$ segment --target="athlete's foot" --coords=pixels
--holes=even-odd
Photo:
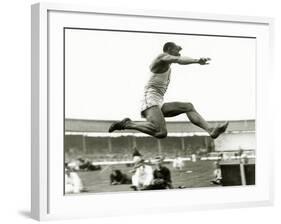
[[[225,132],[228,126],[229,122],[228,121],[224,123],[220,125],[219,125],[213,129],[210,133],[210,136],[214,139],[215,139],[221,135],[221,134]]]
[[[126,118],[120,121],[116,122],[115,122],[110,126],[108,131],[111,132],[112,132],[116,130],[124,130],[126,126],[127,123],[131,121],[131,120],[130,118]]]

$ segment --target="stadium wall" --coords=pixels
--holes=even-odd
[[[65,131],[64,148],[67,155],[71,157],[84,154],[95,160],[105,160],[109,159],[113,160],[126,159],[130,159],[135,147],[146,157],[151,157],[162,154],[172,158],[177,155],[182,156],[186,156],[192,154],[202,154],[215,151],[240,150],[240,149],[255,150],[255,120],[230,121],[228,129],[223,138],[219,138],[214,141],[202,130],[188,122],[167,122],[169,134],[167,138],[159,140],[149,136],[132,131],[124,131],[111,134],[107,133],[108,128],[113,121],[105,121],[65,119]],[[214,121],[213,124],[219,124],[219,121]]]
[[[200,154],[214,151],[214,145],[213,141],[210,137],[206,136],[166,137],[168,138],[159,140],[152,137],[121,136],[112,138],[113,137],[92,137],[81,135],[65,135],[65,152],[72,157],[78,156],[83,154],[94,160],[118,160],[131,159],[134,149],[137,148],[144,157],[148,158],[157,156],[158,155],[165,155],[170,158],[174,158],[176,155],[183,156],[194,154]]]

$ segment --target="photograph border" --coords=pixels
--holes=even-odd
[[[245,23],[252,24],[261,24],[268,27],[269,43],[269,57],[273,59],[273,30],[274,22],[272,18],[241,16],[222,15],[202,13],[180,12],[175,12],[151,10],[103,9],[90,6],[68,5],[62,4],[38,3],[31,6],[31,87],[31,100],[32,104],[31,111],[31,118],[32,122],[31,127],[31,162],[31,216],[38,220],[45,220],[63,218],[68,218],[71,216],[63,215],[59,216],[51,214],[49,205],[50,187],[49,163],[50,157],[49,150],[49,102],[50,84],[48,74],[49,59],[48,36],[48,11],[91,13],[107,15],[132,16],[166,18],[171,20],[180,19],[207,21],[215,21],[241,24]],[[273,149],[269,150],[271,162],[269,181],[271,182],[268,194],[268,200],[256,202],[258,201],[238,204],[236,203],[229,203],[225,205],[202,205],[201,208],[195,208],[193,209],[206,209],[232,207],[243,207],[263,205],[271,205],[273,202],[273,157],[272,153]],[[175,205],[170,211],[183,211],[182,205]],[[269,60],[268,70],[269,78],[272,73],[272,60]],[[185,208],[184,210],[192,210],[193,208]],[[83,217],[86,214],[76,215]],[[94,217],[95,213],[90,216]]]

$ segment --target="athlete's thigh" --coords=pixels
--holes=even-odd
[[[165,117],[173,117],[181,114],[184,113],[193,109],[193,105],[191,103],[183,102],[167,102],[169,103],[164,103],[161,109],[164,116]]]
[[[152,106],[144,111],[144,116],[146,119],[148,121],[154,124],[160,128],[166,128],[166,122],[163,114],[162,111],[159,106]]]

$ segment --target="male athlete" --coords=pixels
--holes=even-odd
[[[144,90],[144,96],[142,104],[141,115],[147,120],[145,121],[135,122],[128,118],[121,120],[123,121],[115,122],[110,126],[109,131],[110,132],[117,130],[131,129],[139,131],[158,138],[166,138],[167,133],[165,117],[173,117],[185,113],[191,122],[197,126],[205,130],[214,139],[227,130],[228,122],[222,124],[214,127],[204,120],[191,103],[183,102],[173,102],[163,103],[163,98],[170,81],[171,65],[175,63],[182,65],[194,64],[207,65],[210,58],[193,59],[185,56],[181,56],[180,52],[182,49],[181,47],[172,42],[166,42],[163,47],[163,53],[156,57],[150,66],[151,76]]]

